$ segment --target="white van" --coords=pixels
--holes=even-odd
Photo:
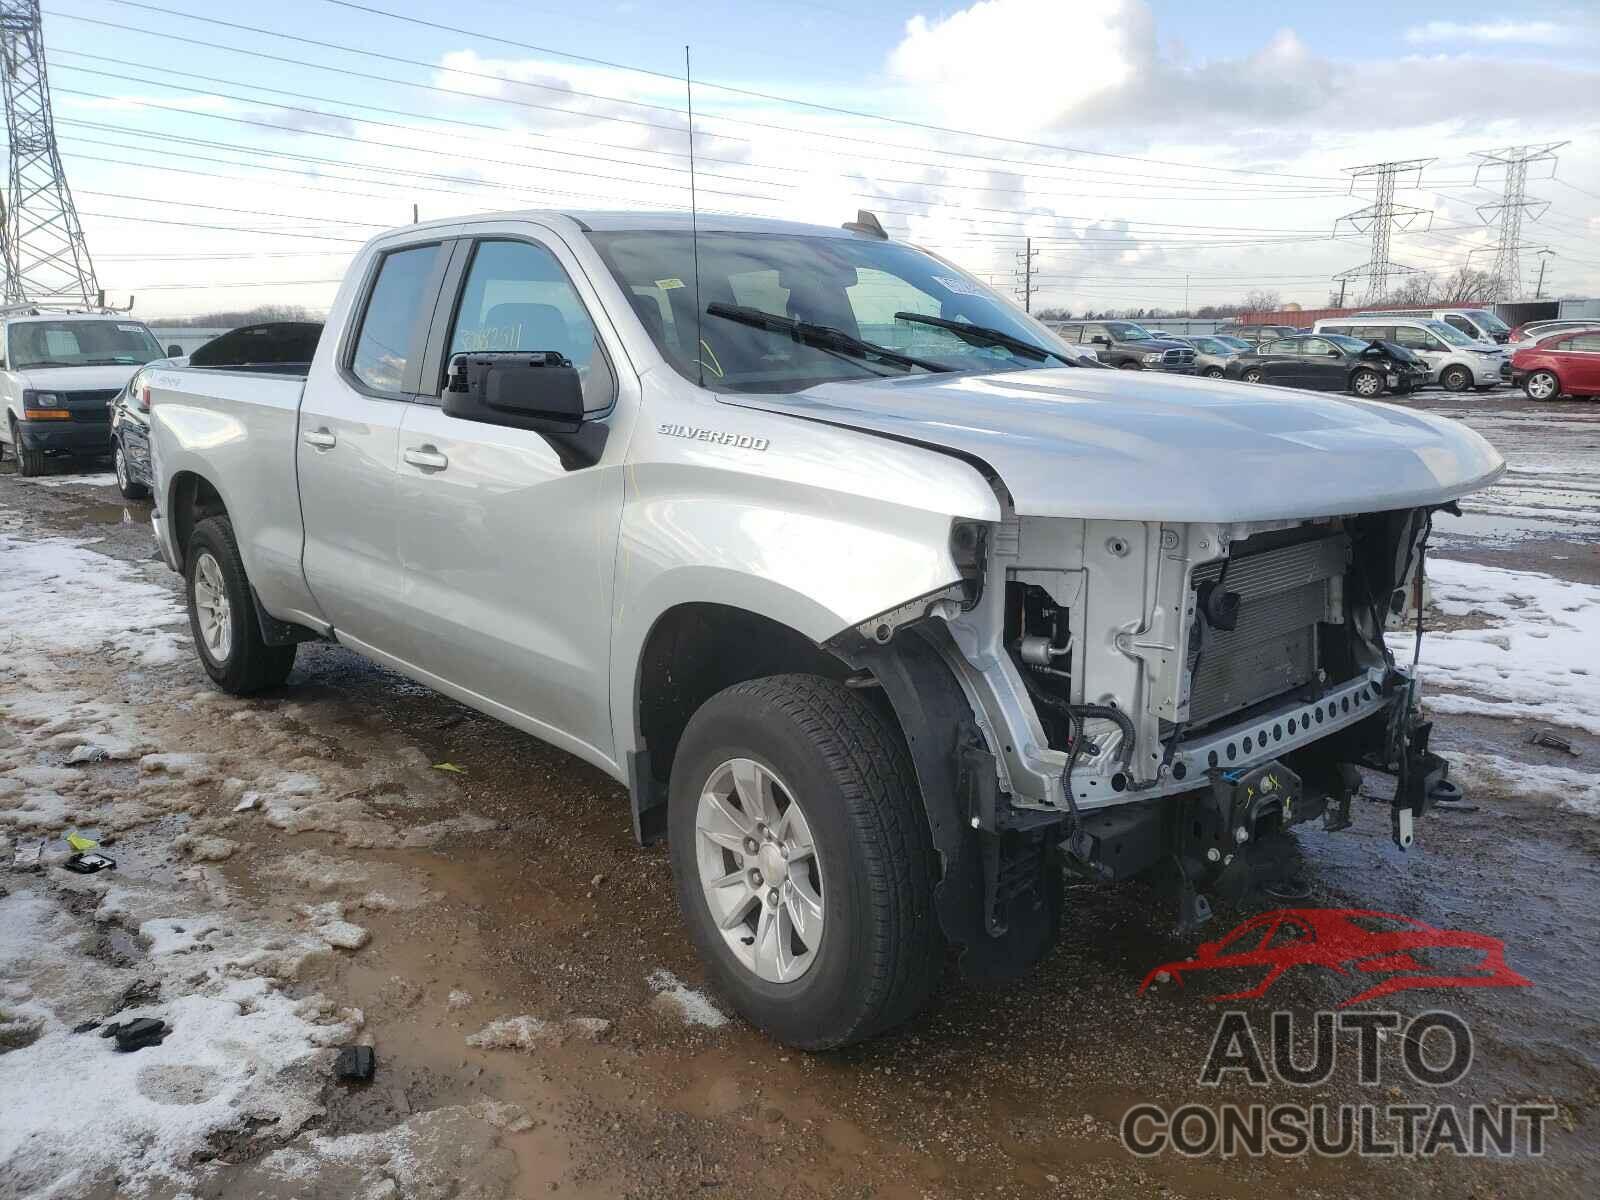
[[[1392,342],[1416,354],[1428,364],[1432,377],[1447,391],[1460,392],[1475,388],[1486,389],[1509,383],[1511,351],[1507,348],[1471,338],[1446,322],[1423,317],[1369,314],[1325,319],[1315,322],[1314,332],[1350,335],[1370,341]]]
[[[165,355],[160,344],[145,324],[119,313],[18,306],[0,314],[0,453],[9,445],[23,477],[43,474],[47,455],[55,453],[104,456],[112,454],[109,405],[140,366]]]
[[[1481,308],[1446,307],[1429,310],[1368,310],[1353,315],[1357,318],[1380,317],[1404,317],[1440,321],[1451,326],[1472,339],[1494,344],[1505,344],[1509,339],[1510,327],[1493,313]]]

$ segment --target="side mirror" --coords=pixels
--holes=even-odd
[[[580,376],[569,360],[557,352],[485,352],[454,355],[450,361],[443,411],[455,418],[545,433],[575,433],[583,423],[585,414]]]
[[[1096,335],[1091,338],[1091,344],[1097,345],[1110,346],[1110,341],[1106,336]]]
[[[1326,352],[1327,357],[1334,358],[1338,358],[1342,357],[1341,352],[1336,349],[1332,349]]]
[[[167,356],[175,358],[183,356],[183,351],[180,345],[174,343],[168,345],[166,349]]]

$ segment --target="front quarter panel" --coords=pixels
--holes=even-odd
[[[612,677],[612,714],[620,749],[636,748],[633,705],[637,667],[652,628],[663,614],[683,603],[708,602],[746,609],[787,625],[819,644],[859,622],[960,579],[949,548],[952,519],[998,522],[1001,508],[989,484],[975,467],[945,453],[796,417],[723,405],[664,368],[646,377],[647,394],[654,392],[631,444],[619,544]]]

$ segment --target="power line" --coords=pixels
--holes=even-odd
[[[1106,152],[957,129],[934,124],[830,105],[707,81],[702,86],[736,95],[867,120],[878,121],[940,134],[957,136],[1076,155],[1234,174],[1255,175],[1327,182],[1328,177],[1217,166]],[[324,0],[329,4],[402,22],[582,62],[674,81],[675,77],[664,72],[520,41],[497,34],[471,30],[394,12],[349,0]],[[128,3],[132,0],[115,0],[119,3]]]

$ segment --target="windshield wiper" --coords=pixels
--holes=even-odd
[[[68,367],[87,364],[81,363],[72,363],[50,360],[40,360],[42,361],[19,363],[16,369],[23,370],[54,367]]]
[[[915,367],[931,372],[946,373],[952,369],[940,364],[903,354],[897,351],[861,339],[841,329],[769,313],[755,308],[713,301],[706,309],[707,313],[768,331],[787,334],[800,343],[860,358],[873,358],[909,369]]]
[[[990,347],[1002,347],[1037,361],[1053,357],[1068,365],[1075,367],[1081,365],[1074,357],[1038,345],[991,327],[910,312],[897,312],[894,319],[919,324],[924,324],[947,330],[969,344]]]

